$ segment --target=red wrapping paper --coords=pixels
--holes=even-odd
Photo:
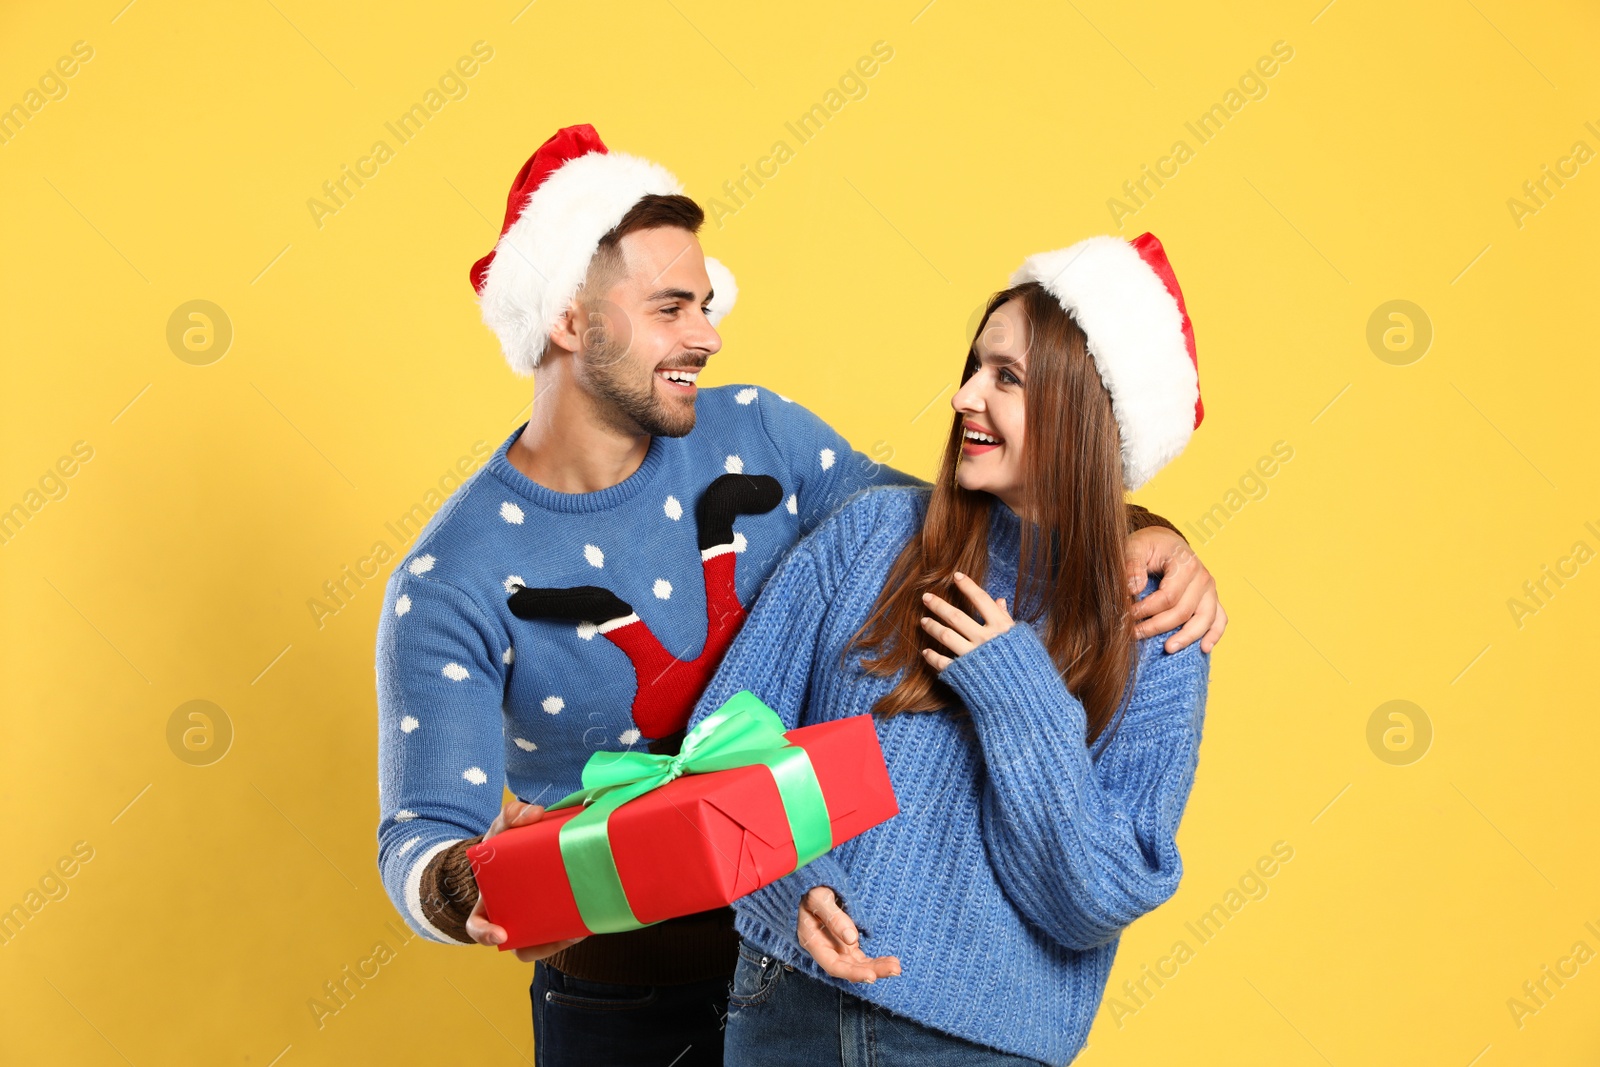
[[[769,768],[759,765],[681,777],[625,804],[610,816],[609,833],[618,873],[636,918],[648,923],[721,907],[795,870],[797,855],[779,793]],[[502,951],[588,935],[565,871],[558,840],[559,827],[583,809],[574,808],[548,813],[536,823],[508,830],[467,849],[488,919],[506,930]],[[853,838],[899,811],[870,714],[790,730],[784,737],[807,751],[826,802],[834,844]]]

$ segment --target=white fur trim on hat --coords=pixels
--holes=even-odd
[[[1029,256],[1011,278],[1012,286],[1034,280],[1055,296],[1086,334],[1090,352],[1110,396],[1120,432],[1124,482],[1128,491],[1137,490],[1183,450],[1192,435],[1199,388],[1197,371],[1188,354],[1179,306],[1162,281],[1128,241],[1114,236],[1094,236],[1066,248]]]
[[[599,242],[643,196],[681,194],[682,186],[670,172],[655,163],[625,154],[592,152],[561,165],[533,191],[518,218],[500,238],[479,295],[482,318],[498,338],[508,363],[519,376],[531,376],[547,345],[549,332],[564,314],[581,285]]]

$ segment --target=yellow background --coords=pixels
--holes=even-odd
[[[822,413],[857,444],[924,476],[931,472],[972,312],[1026,254],[1114,229],[1106,201],[1184,138],[1195,154],[1118,232],[1155,231],[1168,247],[1196,322],[1207,419],[1186,454],[1137,498],[1183,525],[1198,520],[1281,440],[1294,455],[1210,538],[1188,531],[1219,581],[1232,626],[1216,654],[1202,763],[1180,838],[1186,870],[1180,893],[1125,934],[1107,997],[1187,939],[1195,955],[1121,1024],[1103,1007],[1083,1063],[1571,1065],[1600,1061],[1600,962],[1590,961],[1519,1025],[1506,1003],[1600,928],[1594,657],[1600,565],[1590,562],[1519,626],[1506,602],[1581,542],[1600,550],[1592,336],[1600,163],[1590,162],[1520,227],[1506,203],[1581,140],[1600,150],[1595,7],[1574,2],[1136,4],[810,3],[796,10],[702,0],[364,5],[255,0],[225,5],[111,1],[7,7],[0,17],[0,106],[18,102],[79,39],[95,53],[0,151],[5,381],[0,507],[16,505],[79,440],[94,454],[0,551],[6,711],[0,745],[0,909],[17,905],[80,840],[94,854],[0,951],[0,1062],[107,1063],[525,1062],[531,1053],[527,966],[498,953],[411,941],[320,1028],[307,1004],[400,925],[377,876],[373,645],[382,576],[318,626],[306,603],[359,558],[479,439],[496,446],[524,416],[532,384],[509,373],[471,298],[467,267],[493,245],[513,173],[557,125],[591,121],[613,147],[664,162],[705,202],[784,138],[795,154],[748,202],[702,234],[743,287],[707,380],[764,382]],[[307,204],[480,39],[494,57],[335,214],[315,223]],[[195,298],[221,306],[235,334],[223,358],[197,367],[168,348],[168,317]],[[220,706],[235,736],[221,761],[194,767],[168,747],[168,719],[195,698]],[[1368,317],[1395,298],[1423,308],[1434,338],[1421,360],[1392,366],[1367,345]],[[1390,699],[1420,706],[1434,736],[1422,759],[1394,766],[1368,744],[1368,719]],[[806,145],[784,130],[880,40],[894,54]],[[1184,130],[1280,40],[1294,53],[1208,144]],[[1185,931],[1281,840],[1294,854],[1206,945]]]

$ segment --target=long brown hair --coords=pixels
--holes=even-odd
[[[978,342],[998,306],[1017,298],[1025,312],[1028,334],[1022,475],[1029,514],[1023,517],[1016,595],[1008,606],[1014,619],[1044,620],[1042,639],[1069,690],[1085,704],[1090,744],[1100,736],[1121,706],[1133,657],[1133,632],[1123,566],[1128,514],[1123,492],[1120,438],[1109,395],[1090,356],[1084,332],[1053,297],[1034,281],[991,296],[968,352],[962,383],[979,368]],[[920,596],[929,591],[977,616],[956,589],[952,575],[959,569],[981,585],[986,571],[991,507],[1003,506],[990,493],[962,489],[954,480],[963,440],[963,416],[955,414],[921,529],[909,540],[894,563],[871,614],[847,647],[877,654],[861,661],[868,673],[887,678],[904,669],[904,678],[872,708],[880,716],[961,706],[959,700],[922,656],[923,647],[949,652],[929,639],[918,622],[927,613]]]

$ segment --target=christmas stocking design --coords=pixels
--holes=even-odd
[[[771,476],[727,473],[715,479],[700,497],[696,509],[697,534],[702,563],[707,613],[707,635],[701,654],[689,662],[670,655],[627,602],[601,586],[534,589],[519,586],[508,599],[508,607],[519,619],[587,622],[628,656],[636,674],[636,692],[632,708],[633,721],[646,738],[661,738],[682,730],[697,698],[710,679],[746,614],[737,597],[734,521],[737,516],[767,513],[783,499],[780,483]]]

